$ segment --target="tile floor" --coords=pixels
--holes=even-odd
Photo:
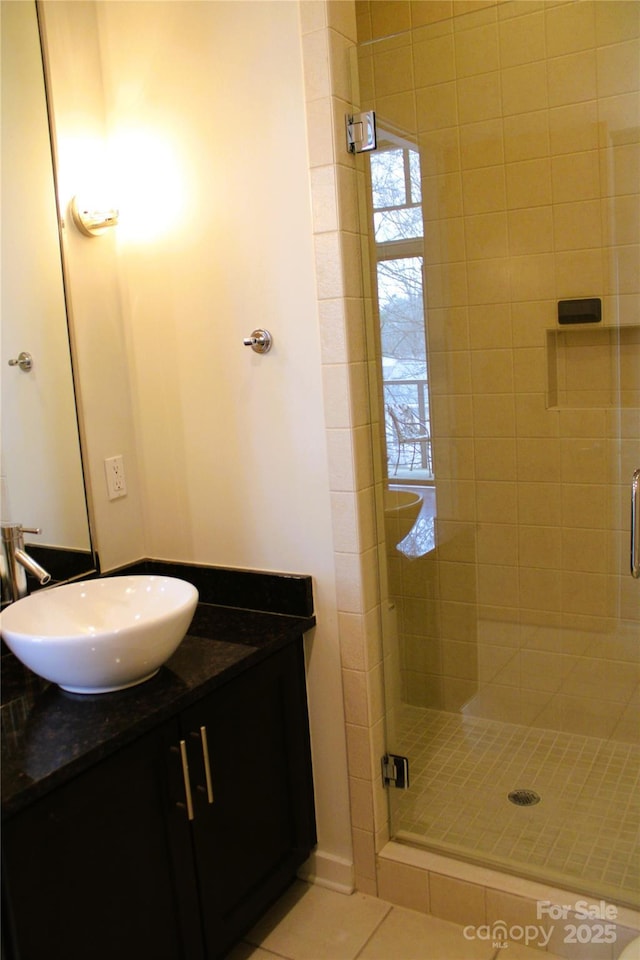
[[[572,889],[588,889],[591,894],[636,906],[640,884],[640,749],[632,744],[437,711],[403,704],[398,714],[397,738],[401,753],[411,758],[411,790],[392,793],[396,837],[412,842],[428,842],[431,848],[459,855],[474,856],[488,864],[501,865],[519,864],[528,875]],[[508,792],[520,788],[534,790],[543,799],[533,806],[521,807],[507,801]]]
[[[508,960],[558,960],[557,955],[510,941],[507,949],[495,947],[491,942],[465,938],[462,926],[414,911],[359,893],[349,896],[297,880],[293,885],[232,952],[226,960],[334,960],[491,960],[508,953]]]

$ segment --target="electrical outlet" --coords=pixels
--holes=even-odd
[[[108,495],[108,500],[113,500],[127,495],[126,482],[122,455],[113,456],[104,460]]]

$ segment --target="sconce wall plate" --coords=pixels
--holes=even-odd
[[[107,229],[117,225],[120,212],[116,209],[93,209],[83,202],[79,201],[78,197],[74,197],[69,205],[73,221],[80,232],[87,236],[99,236]]]

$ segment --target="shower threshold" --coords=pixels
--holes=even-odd
[[[619,957],[624,948],[640,934],[640,912],[631,908],[586,898],[580,891],[522,877],[496,868],[476,865],[468,860],[445,855],[408,842],[390,840],[378,853],[379,896],[401,906],[407,906],[464,926],[470,940],[476,932],[484,936],[508,924],[507,936],[521,939],[524,931],[543,928],[545,937],[550,940],[547,948],[553,956],[572,958],[578,956],[571,934],[573,927],[580,928],[580,943],[584,944],[587,924],[594,940],[586,954],[584,945],[579,948],[581,957]],[[608,920],[608,941],[613,945],[603,948],[595,945],[599,925],[596,919],[584,920],[586,904]],[[563,921],[557,922],[560,907]],[[398,877],[404,877],[405,882],[398,884]]]

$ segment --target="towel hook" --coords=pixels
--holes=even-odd
[[[256,352],[262,354],[266,353],[271,349],[272,343],[272,337],[268,330],[264,329],[256,329],[251,333],[250,337],[244,338],[242,343],[246,346],[250,346]]]
[[[8,359],[8,366],[18,366],[22,371],[26,372],[31,370],[33,366],[33,359],[30,353],[23,351],[16,358]]]

